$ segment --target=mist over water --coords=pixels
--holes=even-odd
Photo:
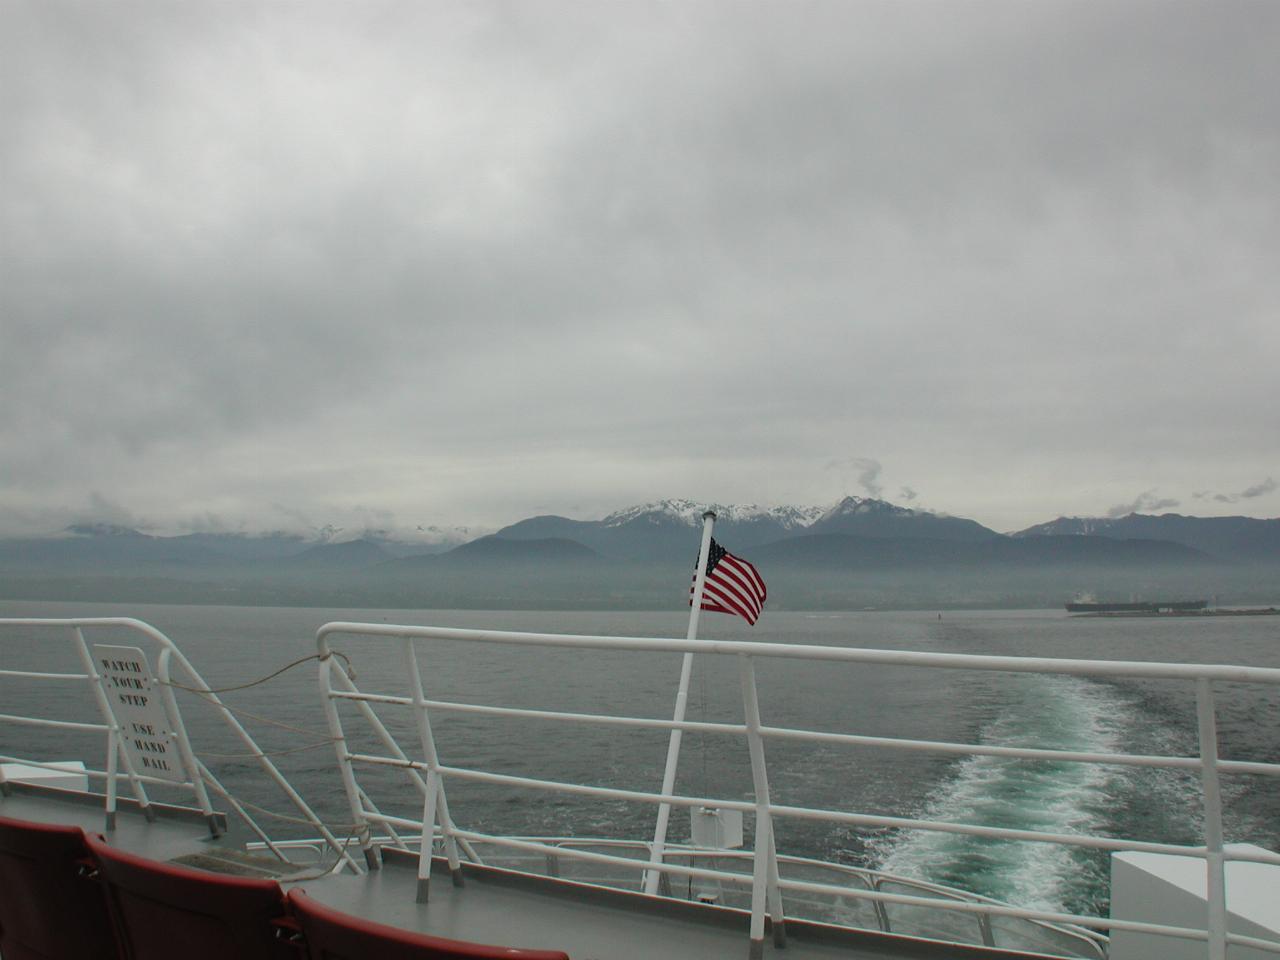
[[[1090,751],[1195,755],[1194,698],[1188,684],[1112,682],[1078,678],[764,661],[756,666],[765,724],[871,735]],[[771,790],[776,803],[1045,831],[1201,843],[1199,784],[1196,776],[1165,771],[773,742],[767,748]],[[968,653],[1224,662],[1280,667],[1280,624],[1273,618],[1205,620],[1074,620],[1048,610],[943,613],[768,613],[754,629],[729,618],[703,615],[702,637]],[[684,636],[686,612],[552,612],[206,607],[0,602],[0,616],[135,615],[173,637],[213,686],[244,684],[314,650],[314,630],[329,620],[354,620],[611,635]],[[863,830],[816,822],[778,821],[780,852],[846,862],[946,883],[1018,904],[1058,910],[1106,910],[1108,861],[1106,853],[934,833]],[[420,648],[428,695],[440,699],[636,716],[670,717],[679,669],[679,655],[608,654],[441,643]],[[505,773],[647,790],[660,784],[668,737],[661,731],[634,732],[454,715],[433,721],[443,761]],[[450,783],[450,809],[461,826],[492,832],[644,838],[652,836],[654,809],[643,804],[554,796],[510,787]],[[1280,756],[1280,698],[1275,690],[1220,684],[1219,738],[1225,759],[1275,760]],[[699,795],[749,800],[752,788],[747,751],[740,737],[689,735],[685,739],[676,789]],[[326,736],[315,685],[315,664],[306,664],[260,686],[225,695],[232,706]],[[1225,781],[1227,839],[1280,849],[1280,801],[1272,782],[1232,776]],[[282,753],[276,760],[304,796],[334,825],[350,821],[327,743],[317,750]],[[738,667],[730,658],[697,658],[688,718],[742,722]],[[403,660],[394,642],[343,637],[334,645],[352,657],[363,690],[405,694]],[[102,747],[94,741],[40,729],[0,727],[0,752],[96,762]],[[0,653],[7,668],[77,669],[68,644],[0,634]],[[0,697],[9,712],[94,720],[91,705],[69,697],[57,701],[0,677]],[[288,804],[244,760],[210,760],[211,766],[242,798],[285,812]],[[362,772],[362,780],[384,812],[418,816],[418,798],[396,770]],[[199,704],[182,704],[197,752],[238,753]],[[245,721],[267,751],[294,751],[300,737],[250,719]],[[379,710],[409,752],[418,751],[407,711]],[[676,813],[670,837],[688,837],[688,818]],[[353,746],[375,745],[353,724]],[[89,640],[133,642],[116,631]],[[301,828],[272,823],[285,836]]]

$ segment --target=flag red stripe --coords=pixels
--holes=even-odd
[[[764,597],[758,587],[760,576],[749,577],[744,568],[754,569],[744,562],[726,563],[729,557],[725,556],[704,583],[704,601],[701,608],[742,616],[754,625],[762,610]]]
[[[719,590],[716,585],[712,584],[711,589],[704,592],[704,598],[721,606],[728,607],[744,616],[756,613],[754,605],[730,593]]]
[[[731,555],[726,555],[725,560],[732,559],[735,565],[747,578],[754,593],[759,597],[761,604],[767,600],[767,591],[763,580],[754,566],[749,563]]]
[[[758,576],[751,565],[727,554],[712,575],[717,576],[731,584],[742,594],[752,599],[757,603],[762,603],[765,598]]]
[[[722,585],[709,579],[704,586],[703,604],[713,603],[719,606],[730,607],[734,608],[735,612],[739,610],[750,611],[758,615],[760,609],[759,604],[724,589]]]
[[[718,612],[736,616],[740,616],[747,621],[749,625],[755,625],[756,619],[741,611],[709,604],[703,604],[701,609],[714,612]]]
[[[725,575],[721,575],[719,566],[707,580],[703,592],[709,592],[718,597],[724,603],[746,610],[751,610],[757,614],[759,609],[759,602],[756,596],[749,592],[743,584],[734,577],[731,571],[725,571]]]
[[[762,607],[763,599],[759,594],[749,590],[740,582],[729,576],[720,576],[718,567],[710,577],[706,578],[704,585],[704,597],[710,596],[722,603],[744,611],[749,610],[757,617]]]
[[[765,599],[763,585],[753,567],[737,558],[730,555],[726,555],[713,573],[713,577],[723,575],[723,579],[731,582],[740,592],[753,598],[762,603]]]
[[[752,564],[725,551],[712,541],[714,554],[720,558],[704,579],[704,590],[700,609],[744,617],[753,626],[761,614],[767,594],[763,579]],[[696,571],[690,587],[690,603],[698,581]]]
[[[731,555],[726,555],[707,578],[708,583],[718,580],[734,587],[738,592],[756,598],[759,602],[763,602],[768,598],[765,586],[754,566]],[[690,583],[696,585],[696,572]]]
[[[751,611],[739,609],[735,607],[721,605],[709,599],[702,604],[702,609],[744,617],[751,625],[756,621],[757,617],[752,615]]]

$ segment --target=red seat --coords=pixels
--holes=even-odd
[[[479,944],[430,936],[376,923],[329,908],[295,888],[288,892],[288,903],[301,927],[309,960],[570,960],[565,953],[558,951],[520,949]]]
[[[0,952],[6,960],[116,960],[119,953],[100,887],[84,876],[87,857],[84,832],[77,826],[40,824],[0,817]]]
[[[99,866],[102,883],[118,933],[124,960],[298,960],[298,952],[276,936],[272,922],[285,913],[283,893],[275,880],[225,876],[154,861],[113,848],[96,838],[88,837],[89,850]]]

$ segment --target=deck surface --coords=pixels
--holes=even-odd
[[[434,871],[428,904],[416,903],[416,859],[391,852],[382,868],[365,876],[342,874],[292,883],[328,905],[375,921],[445,937],[516,947],[564,950],[574,960],[686,960],[748,957],[747,916],[737,912],[465,865],[465,887],[454,887],[445,868]],[[905,958],[1008,960],[1028,956],[1011,952],[833,930],[819,925],[789,922],[787,948],[778,950],[766,936],[764,955],[782,960],[901,960]],[[203,820],[178,813],[149,822],[134,809],[121,807],[115,830],[106,834],[109,843],[158,861],[217,854],[218,842],[211,841]],[[104,833],[103,808],[68,796],[14,789],[10,796],[0,796],[0,815],[41,822],[76,824],[90,832]]]

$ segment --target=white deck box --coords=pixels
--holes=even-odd
[[[1111,856],[1111,918],[1204,929],[1207,922],[1207,876],[1205,860],[1192,857],[1126,852]],[[1228,862],[1225,867],[1229,932],[1280,942],[1280,866],[1247,862]],[[1108,960],[1203,960],[1208,956],[1206,942],[1114,930]],[[1228,946],[1228,960],[1275,960],[1278,954],[1237,946]],[[1266,852],[1250,844],[1227,845],[1229,851]]]

